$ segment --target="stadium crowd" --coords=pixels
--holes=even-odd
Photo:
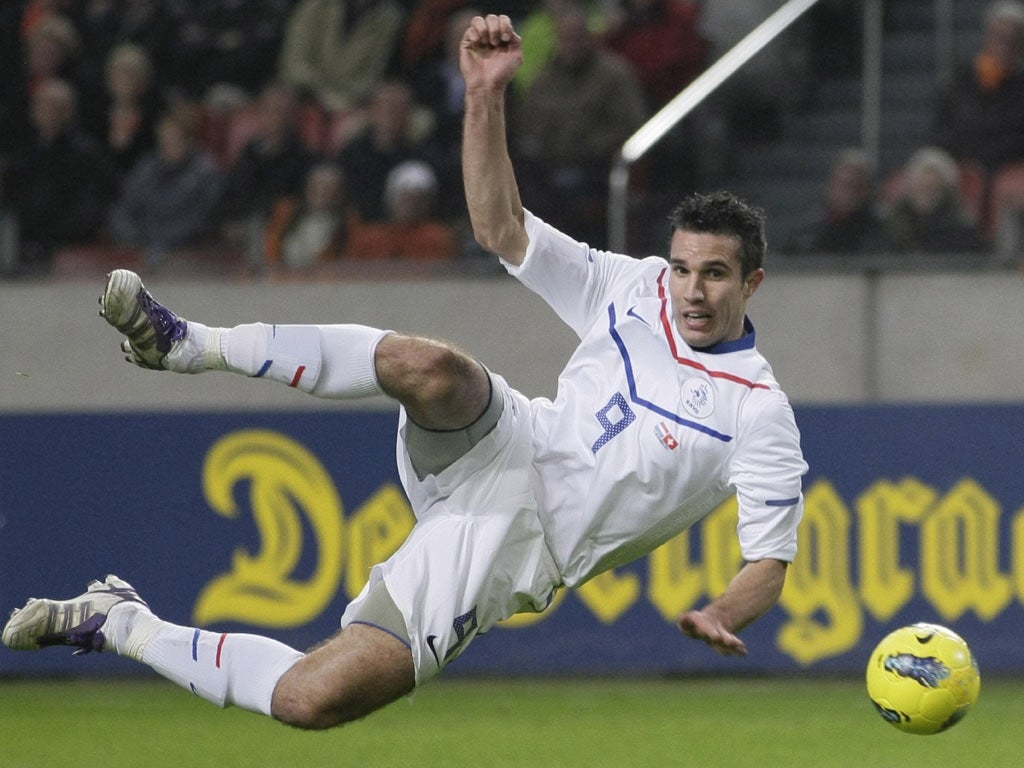
[[[176,265],[279,276],[331,276],[341,264],[471,259],[479,253],[465,225],[459,150],[463,98],[457,42],[472,14],[510,13],[524,32],[526,63],[515,80],[510,107],[510,137],[525,196],[543,217],[582,240],[604,240],[609,162],[621,143],[743,33],[780,5],[782,0],[707,3],[696,0],[116,0],[7,0],[0,13],[0,276],[45,275],[92,259],[151,270]],[[973,69],[945,99],[936,146],[908,161],[907,171],[883,186],[849,172],[854,153],[844,152],[828,188],[826,213],[790,246],[794,249],[930,248],[915,232],[935,233],[928,221],[964,221],[963,247],[985,249],[995,236],[995,204],[1015,200],[1024,182],[996,184],[1002,170],[1024,160],[1024,11],[1020,2],[998,0],[986,18],[989,33]],[[787,105],[816,67],[842,67],[841,40],[820,39],[823,30],[849,30],[836,16],[858,13],[854,3],[822,2],[811,52],[780,48],[711,102],[698,124],[680,129],[655,150],[637,182],[655,191],[712,186],[724,178],[734,142],[770,140]],[[953,191],[918,195],[914,206],[908,180],[924,175]],[[853,220],[840,208],[859,194],[840,190],[843,181],[865,185]],[[982,201],[961,199],[970,174],[984,176]]]

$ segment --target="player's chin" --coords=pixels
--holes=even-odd
[[[721,335],[712,329],[702,330],[698,330],[691,328],[685,328],[680,332],[683,339],[691,348],[700,349],[710,347],[717,343],[721,340]]]

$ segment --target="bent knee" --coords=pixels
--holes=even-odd
[[[476,419],[486,406],[490,395],[489,377],[481,364],[448,343],[417,337],[389,336],[378,346],[376,361],[378,381],[387,394],[397,399],[406,407],[414,421],[429,429],[453,429],[465,427]]]
[[[326,707],[323,702],[306,691],[299,690],[283,682],[275,690],[272,703],[272,717],[290,726],[306,730],[323,730],[341,725],[346,721],[340,718],[334,707]]]
[[[357,624],[347,628],[296,663],[279,680],[272,696],[271,715],[278,720],[295,727],[310,730],[323,730],[362,718],[412,691],[415,686],[415,675],[412,655],[407,645],[389,633],[376,628]]]

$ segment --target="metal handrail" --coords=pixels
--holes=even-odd
[[[884,0],[866,0],[863,10],[862,29],[862,98],[861,147],[876,170],[879,169],[881,152],[882,68]]]
[[[736,71],[819,1],[817,0],[789,0],[707,69],[651,118],[626,141],[616,156],[610,175],[608,215],[608,235],[609,247],[612,251],[621,252],[625,251],[628,213],[628,192],[630,167],[642,157],[675,126]]]

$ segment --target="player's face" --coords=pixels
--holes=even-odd
[[[670,251],[671,276],[669,286],[676,326],[684,340],[692,347],[707,347],[722,342],[736,340],[743,336],[747,301],[763,280],[765,271],[758,269],[744,279],[741,268],[739,239],[731,236],[677,230],[672,237]]]

